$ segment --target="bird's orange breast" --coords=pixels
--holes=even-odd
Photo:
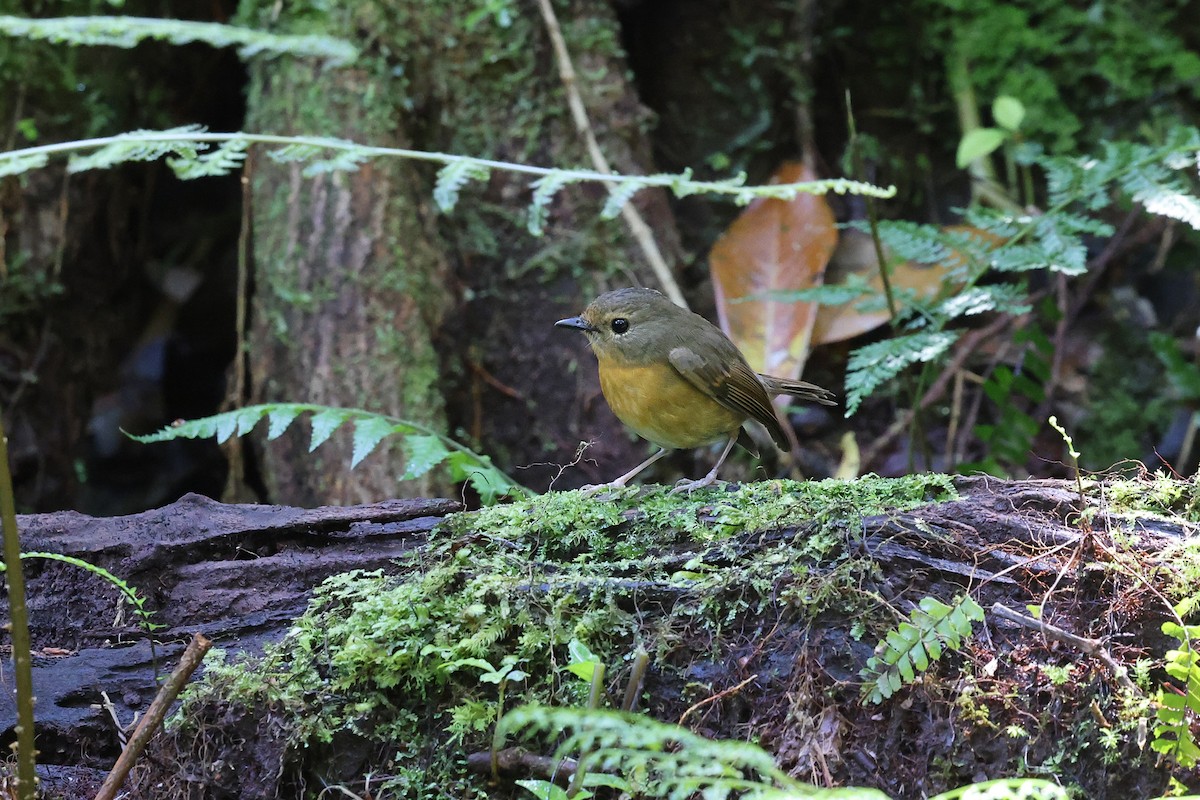
[[[599,366],[599,374],[602,391],[611,409],[619,419],[641,437],[665,448],[693,448],[725,438],[737,430],[747,417],[727,408],[692,385],[669,364],[634,365],[618,363],[611,359],[601,358]]]

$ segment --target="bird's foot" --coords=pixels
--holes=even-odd
[[[603,492],[608,492],[610,497],[616,496],[618,490],[627,488],[626,483],[618,480],[608,483],[596,485],[585,485],[579,490],[581,495],[585,497],[593,497]]]
[[[678,481],[668,494],[671,495],[682,493],[690,493],[698,489],[711,487],[719,484],[723,485],[726,482],[717,480],[714,474],[711,473],[702,478],[694,480],[685,479]]]

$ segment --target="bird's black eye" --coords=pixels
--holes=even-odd
[[[629,328],[629,321],[625,318],[614,318],[611,323],[611,328],[615,334],[624,334]]]

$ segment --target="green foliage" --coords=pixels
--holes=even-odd
[[[36,269],[26,254],[19,254],[11,258],[7,266],[7,274],[0,278],[0,328],[4,325],[7,319],[39,309],[44,302],[62,292],[62,284],[49,273],[49,269]]]
[[[846,516],[898,512],[955,495],[946,476],[925,475],[893,480],[754,483],[732,491],[711,491],[683,497],[656,490],[600,502],[576,492],[554,493],[448,517],[430,537],[426,547],[398,560],[392,575],[379,571],[333,576],[317,589],[310,606],[281,643],[257,659],[209,671],[189,695],[184,720],[203,702],[218,701],[222,708],[269,708],[288,719],[279,739],[299,754],[348,732],[374,742],[446,741],[443,732],[464,745],[429,754],[406,749],[389,769],[421,769],[464,792],[465,777],[456,761],[463,748],[487,746],[504,690],[515,702],[570,705],[584,704],[598,664],[618,664],[642,642],[660,650],[671,648],[684,627],[690,640],[710,640],[715,653],[727,647],[721,632],[750,609],[786,604],[787,614],[859,614],[866,594],[853,591],[873,564],[846,554]],[[804,535],[784,536],[769,548],[746,547],[744,541],[760,537],[758,525],[784,530],[804,526]],[[665,592],[675,599],[663,614],[644,618],[634,610]],[[204,736],[203,724],[180,723],[187,736]],[[669,673],[677,668],[664,659],[659,667]]]
[[[1125,459],[1150,455],[1156,442],[1169,426],[1180,401],[1164,385],[1163,366],[1154,349],[1153,341],[1140,325],[1121,324],[1109,326],[1097,332],[1093,340],[1102,354],[1087,373],[1087,413],[1072,420],[1072,431],[1083,454],[1080,462],[1086,469],[1104,470]]]
[[[982,97],[1010,96],[1020,98],[1028,111],[1021,125],[1024,137],[1040,143],[1053,152],[1072,152],[1105,139],[1123,138],[1141,126],[1183,116],[1200,101],[1200,56],[1184,34],[1193,19],[1190,6],[1170,0],[1115,0],[1101,4],[1065,4],[1050,0],[1020,0],[1016,2],[976,2],[972,0],[925,0],[910,14],[929,21],[920,40],[969,54],[971,83]],[[1003,124],[993,109],[996,124]]]
[[[1186,357],[1175,338],[1163,332],[1155,331],[1149,334],[1149,344],[1155,355],[1162,364],[1174,395],[1177,400],[1190,404],[1200,401],[1200,366]]]
[[[1178,687],[1165,684],[1157,693],[1157,705],[1152,748],[1170,758],[1182,767],[1190,769],[1200,763],[1200,747],[1197,743],[1196,731],[1200,726],[1200,656],[1192,643],[1200,640],[1200,625],[1181,626],[1173,622],[1166,622],[1161,626],[1164,633],[1180,641],[1180,647],[1166,652],[1165,667],[1169,676],[1180,683]]]
[[[1149,210],[1200,228],[1200,200],[1191,193],[1187,173],[1200,155],[1200,129],[1181,127],[1172,131],[1160,145],[1108,143],[1099,158],[1048,157],[1025,152],[1023,167],[1037,166],[1046,172],[1050,205],[1043,214],[1012,213],[977,207],[966,210],[964,222],[976,230],[943,230],[935,226],[893,221],[878,223],[879,238],[895,259],[939,266],[945,273],[942,292],[930,302],[911,292],[895,292],[900,311],[893,323],[897,336],[867,345],[851,353],[846,381],[846,416],[855,413],[865,399],[917,363],[927,372],[939,364],[959,335],[947,327],[962,317],[989,311],[1018,315],[1029,310],[1022,275],[1036,269],[1075,277],[1088,269],[1085,236],[1111,236],[1112,227],[1091,214],[1110,205],[1118,193]],[[803,298],[833,305],[855,302],[864,311],[878,298],[861,299],[861,285],[805,293]],[[989,387],[997,398],[1016,390],[1031,398],[1035,393],[1010,371],[998,369]],[[1047,361],[1043,355],[1031,360],[1031,368]],[[854,225],[868,231],[864,222]]]
[[[998,126],[997,128],[979,128],[966,132],[959,144],[956,156],[956,165],[962,170],[972,162],[993,152],[1016,134],[1025,116],[1025,106],[1016,98],[1002,95],[994,101],[992,109],[993,116]]]
[[[321,58],[332,66],[346,65],[358,57],[358,50],[347,41],[319,35],[291,36],[220,24],[173,19],[144,18],[128,16],[90,16],[55,18],[24,18],[0,15],[0,34],[75,46],[105,46],[131,48],[147,38],[179,45],[198,42],[217,47],[236,46],[242,59],[286,55]]]
[[[778,769],[769,753],[748,742],[709,740],[684,728],[626,712],[524,705],[506,714],[499,723],[502,735],[548,733],[560,742],[553,758],[557,760],[583,752],[576,769],[586,769],[589,774],[607,773],[610,785],[631,796],[680,800],[700,795],[709,800],[722,800],[733,797],[762,800],[784,800],[788,798],[861,798],[865,800],[886,800],[886,796],[874,789],[822,789],[798,782]]]
[[[1034,440],[1042,424],[1030,414],[1045,398],[1044,387],[1049,379],[1053,354],[1053,343],[1037,325],[1031,322],[1015,332],[1012,341],[1015,351],[1012,365],[1000,364],[994,369],[982,386],[982,391],[991,403],[996,415],[993,422],[975,425],[975,433],[984,446],[984,457],[982,461],[958,465],[957,471],[964,473],[980,471],[999,476],[1011,474],[1013,470],[1022,468],[1029,458]],[[1048,312],[1053,314],[1053,305],[1049,304]]]
[[[926,670],[931,662],[939,659],[945,646],[955,651],[960,648],[963,639],[971,635],[972,622],[983,621],[983,609],[969,596],[961,596],[948,605],[932,597],[924,597],[913,611],[910,619],[887,633],[860,674],[866,681],[862,690],[863,696],[869,703],[880,703],[900,689],[903,684],[913,682],[918,674]]]
[[[183,438],[214,438],[220,444],[232,437],[247,435],[264,417],[268,419],[267,439],[272,440],[283,434],[300,415],[311,414],[310,452],[328,440],[337,429],[346,424],[353,426],[353,449],[350,467],[355,467],[372,452],[384,438],[394,435],[403,436],[407,467],[400,480],[416,479],[437,466],[447,467],[454,481],[468,481],[485,504],[495,503],[501,497],[526,495],[527,491],[492,464],[487,456],[477,454],[442,434],[418,423],[362,410],[330,407],[313,404],[279,403],[258,405],[171,425],[156,433],[132,438],[143,443],[154,443]]]

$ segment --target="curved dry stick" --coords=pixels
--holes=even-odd
[[[589,155],[596,170],[606,174],[612,171],[600,148],[591,126],[578,87],[577,78],[555,13],[549,0],[539,0],[539,4],[556,56],[560,77],[566,91],[572,118],[578,132],[584,139]],[[622,216],[663,288],[665,294],[674,302],[685,309],[688,305],[671,271],[658,247],[652,230],[629,201],[620,208]]]

